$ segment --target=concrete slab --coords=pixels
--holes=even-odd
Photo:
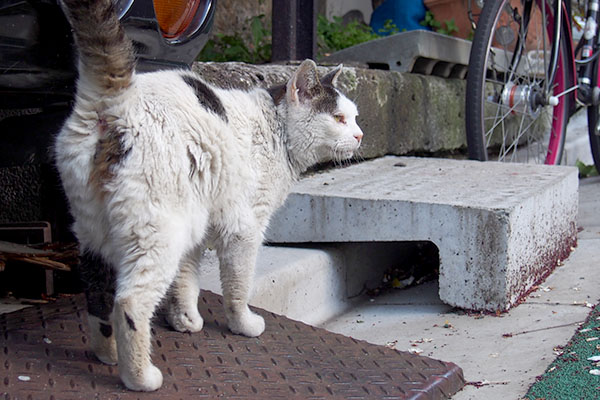
[[[402,32],[370,41],[335,52],[321,61],[330,63],[354,61],[364,63],[371,67],[396,71],[440,76],[446,78],[458,78],[463,79],[466,75],[471,45],[469,41],[425,30],[415,30]]]
[[[297,184],[284,205],[273,217],[267,233],[267,240],[274,243],[400,241],[425,240],[434,242],[440,251],[440,298],[448,304],[466,309],[496,311],[508,309],[537,282],[550,273],[559,261],[566,258],[576,240],[576,219],[578,207],[578,178],[576,168],[437,159],[405,157],[385,157],[375,160],[307,177]]]
[[[589,314],[589,305],[598,303],[600,276],[597,272],[600,241],[600,177],[581,179],[580,186],[578,226],[583,230],[579,233],[577,248],[537,289],[528,295],[520,305],[499,316],[463,313],[443,304],[438,295],[438,287],[435,282],[403,290],[395,291],[371,301],[367,298],[361,305],[322,325],[327,329],[378,344],[388,344],[400,350],[421,349],[421,354],[456,363],[462,367],[468,383],[463,390],[453,396],[452,400],[499,400],[523,398],[529,387],[556,357],[561,346],[565,345]]]

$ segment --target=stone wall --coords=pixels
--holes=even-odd
[[[252,17],[264,14],[270,22],[271,18],[272,0],[218,0],[213,27],[211,31],[212,35],[218,34],[231,35],[237,33],[249,41],[250,37],[250,28],[247,21]]]

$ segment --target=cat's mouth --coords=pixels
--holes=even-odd
[[[334,155],[333,159],[337,161],[342,161],[350,159],[354,157],[354,152],[359,149],[357,145],[356,148],[338,148],[334,151]]]

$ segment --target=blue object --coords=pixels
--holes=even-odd
[[[391,20],[396,26],[400,32],[414,30],[430,30],[430,28],[419,24],[425,19],[426,9],[422,0],[387,0],[374,10],[371,18],[370,25],[375,33],[388,36],[389,32],[380,32],[384,27],[386,21]]]

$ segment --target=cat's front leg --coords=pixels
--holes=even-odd
[[[180,332],[199,332],[203,327],[203,319],[198,310],[198,298],[200,293],[199,278],[199,264],[201,260],[204,249],[199,246],[182,261],[177,275],[170,289],[167,307],[167,320],[172,328]]]
[[[230,235],[220,240],[220,244],[217,248],[220,264],[220,274],[224,300],[224,307],[229,329],[234,333],[252,337],[256,337],[263,333],[265,326],[264,319],[250,310],[248,304],[258,249],[262,240],[257,229]]]

